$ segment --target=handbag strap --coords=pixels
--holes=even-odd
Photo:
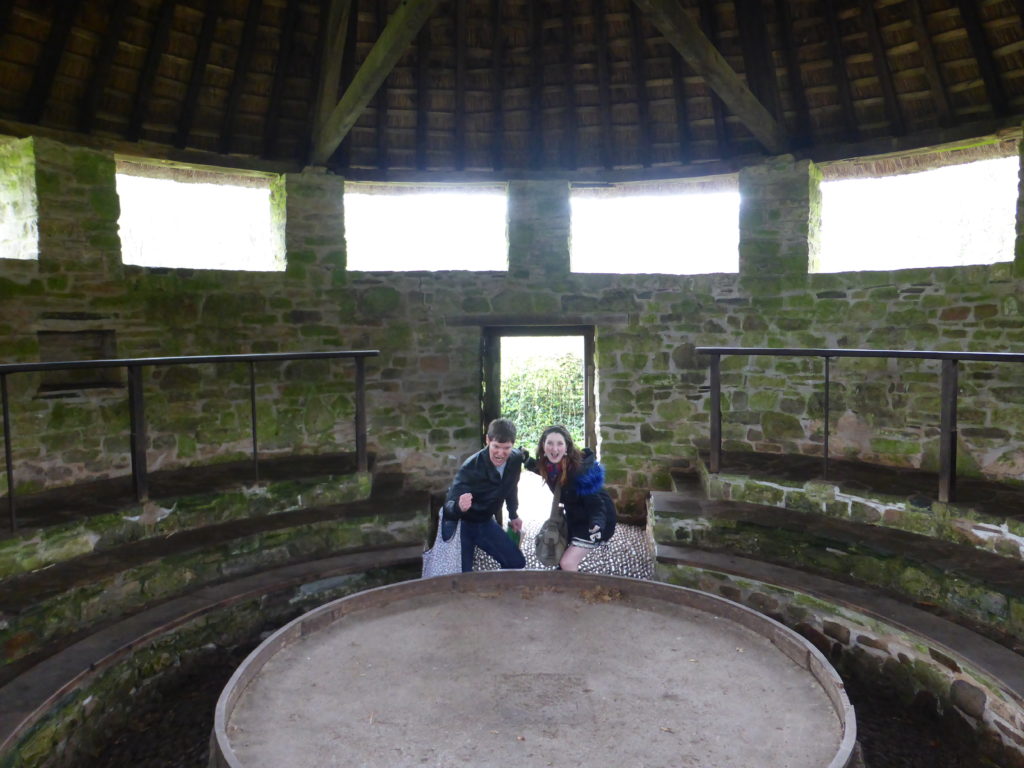
[[[554,491],[549,519],[552,520],[560,521],[562,518],[560,510],[560,500],[562,491],[562,487],[560,484],[556,484]]]

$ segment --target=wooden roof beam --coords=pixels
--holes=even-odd
[[[267,158],[271,156],[278,137],[278,121],[280,113],[280,106],[284,88],[284,83],[291,63],[294,31],[297,24],[299,0],[288,0],[285,11],[284,25],[280,36],[279,51],[275,67],[270,99],[264,129],[262,157]]]
[[[199,40],[197,44],[196,55],[193,61],[186,93],[175,134],[174,147],[183,148],[187,146],[200,90],[202,85],[211,50],[213,38],[221,11],[223,0],[215,0],[205,12]]]
[[[36,71],[22,116],[22,122],[37,123],[42,117],[62,55],[66,47],[73,23],[78,14],[80,0],[71,0],[55,18],[39,64]]]
[[[439,3],[439,0],[402,0],[341,99],[322,123],[318,122],[315,144],[312,160],[315,164],[322,165],[327,161],[351,129],[360,115]],[[329,58],[325,63],[325,69],[330,68],[332,62]]]
[[[240,46],[235,65],[234,72],[221,129],[220,142],[221,153],[230,154],[232,146],[233,132],[241,96],[251,63],[257,28],[262,10],[262,0],[250,0],[246,13]]]
[[[953,112],[947,95],[946,88],[935,54],[924,13],[920,6],[919,0],[908,0],[906,6],[910,12],[910,16],[923,66],[939,119],[941,126],[945,128],[950,127],[954,122]]]
[[[161,57],[166,47],[176,5],[175,0],[164,0],[160,7],[152,36],[148,46],[145,61],[138,80],[139,84],[134,100],[131,117],[125,135],[129,141],[137,141],[141,136],[143,123],[148,109],[153,86]]]
[[[319,143],[321,129],[326,123],[339,98],[342,62],[349,23],[352,0],[323,0],[330,5],[326,9],[326,22],[321,28],[321,44],[319,52],[319,78],[313,124],[312,141],[314,154]]]
[[[655,26],[697,73],[701,75],[729,108],[743,123],[765,149],[774,154],[782,154],[787,150],[788,140],[784,130],[750,91],[677,0],[633,0],[648,15]]]

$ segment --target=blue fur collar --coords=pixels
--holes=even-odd
[[[595,462],[588,467],[585,467],[583,473],[578,477],[576,485],[578,494],[582,496],[591,495],[600,491],[603,487],[604,483],[605,471],[603,467],[600,463]]]

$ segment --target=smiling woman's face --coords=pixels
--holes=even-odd
[[[545,439],[543,447],[545,455],[549,462],[553,463],[557,463],[566,455],[566,442],[564,437],[560,434],[556,432],[552,432]]]

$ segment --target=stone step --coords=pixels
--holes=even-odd
[[[789,626],[815,644],[840,672],[871,683],[879,690],[888,691],[906,705],[926,711],[947,723],[975,731],[986,765],[1024,765],[1024,660],[1019,654],[966,627],[869,588],[830,579],[785,566],[732,554],[659,544],[655,574],[660,580],[713,593],[747,606]]]
[[[697,480],[676,492],[652,492],[649,513],[652,517],[655,540],[660,545],[679,545],[746,556],[881,589],[913,603],[931,606],[984,628],[993,635],[1024,639],[1024,563],[965,546],[899,530],[776,507],[706,498]]]
[[[423,544],[429,513],[429,495],[425,492],[406,491],[349,503],[238,520],[131,543],[104,552],[90,554],[0,582],[0,647],[3,651],[0,680],[10,673],[3,667],[26,657],[29,661],[51,652],[67,637],[187,591],[266,568],[341,553]]]
[[[347,453],[304,457],[291,456],[260,461],[260,482],[256,482],[252,462],[206,465],[151,473],[149,501],[136,502],[128,476],[63,487],[36,494],[16,497],[17,531],[0,530],[0,579],[37,569],[92,552],[104,551],[146,537],[163,537],[173,533],[247,517],[351,501],[369,496],[372,478],[368,472],[357,472],[354,456]]]
[[[965,545],[1024,561],[1024,486],[976,478],[958,478],[953,502],[938,501],[938,477],[934,472],[831,459],[828,480],[822,478],[822,458],[809,456],[732,452],[724,455],[720,473],[709,473],[706,456],[699,456],[697,466],[709,497],[780,507],[910,532]],[[683,479],[677,472],[672,478]]]
[[[129,718],[136,688],[154,684],[162,669],[211,642],[222,644],[250,642],[266,625],[278,625],[324,602],[372,587],[418,577],[422,550],[421,544],[334,556],[270,569],[190,592],[121,619],[70,644],[0,687],[0,765],[35,765],[63,750],[66,758],[87,741],[81,732],[102,729],[103,721],[96,715],[114,710],[125,719]]]

